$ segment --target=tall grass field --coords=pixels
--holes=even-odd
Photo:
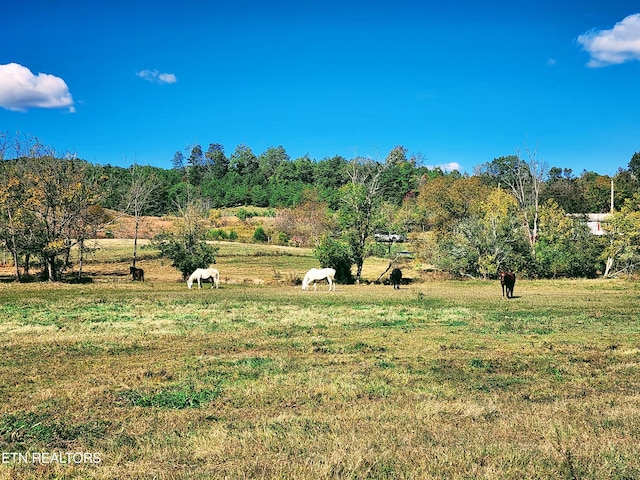
[[[516,281],[514,299],[503,299],[499,281],[412,281],[398,290],[382,284],[339,285],[334,293],[321,283],[316,291],[302,291],[297,281],[316,263],[308,250],[221,243],[217,266],[222,281],[219,289],[188,289],[178,272],[151,250],[142,250],[138,266],[144,268],[146,282],[132,282],[128,274],[130,244],[106,241],[86,260],[85,270],[92,275],[92,283],[14,283],[7,268],[0,286],[0,473],[1,479],[343,479],[524,479],[640,479],[640,286],[629,280]],[[386,259],[367,259],[363,276],[373,280],[387,268]],[[405,277],[418,279],[409,264],[402,267]]]

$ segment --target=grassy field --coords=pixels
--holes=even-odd
[[[315,261],[306,250],[222,243],[218,265],[223,281],[220,289],[188,290],[174,269],[146,250],[139,261],[149,281],[132,283],[127,274],[130,244],[105,241],[85,268],[96,276],[87,284],[0,283],[0,478],[193,479],[224,478],[509,478],[640,479],[640,286],[625,280],[517,281],[513,300],[503,300],[498,281],[414,282],[397,291],[385,285],[338,285],[337,292],[303,291],[294,284]],[[387,267],[385,259],[367,261],[364,277],[373,279]]]

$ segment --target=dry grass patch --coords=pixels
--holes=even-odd
[[[0,448],[1,452],[76,451],[101,453],[100,465],[39,465],[16,463],[0,464],[0,478],[636,478],[640,477],[640,416],[638,284],[622,281],[591,281],[517,282],[514,300],[502,300],[498,282],[435,282],[405,286],[399,291],[381,285],[339,286],[337,292],[304,292],[294,286],[225,284],[219,290],[190,290],[170,277],[171,268],[149,258],[151,280],[142,284],[104,276],[84,285],[0,284],[0,397]],[[219,260],[242,279],[249,270],[266,279],[270,261],[303,273],[311,257],[275,253],[257,245],[240,254],[225,244]],[[371,262],[373,272],[387,262]]]

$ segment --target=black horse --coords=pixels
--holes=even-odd
[[[394,289],[400,289],[400,286],[402,278],[402,271],[398,268],[394,268],[391,273],[390,276],[391,281],[393,285]]]
[[[131,266],[130,268],[130,272],[133,281],[143,281],[144,283],[144,270],[140,268],[138,268]]]
[[[513,298],[513,294],[514,286],[516,281],[516,277],[514,273],[510,272],[502,271],[500,274],[500,280],[502,288],[503,296],[504,297],[506,292],[506,298]]]

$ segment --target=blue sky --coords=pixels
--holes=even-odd
[[[585,170],[614,175],[640,147],[640,5],[637,1],[455,0],[446,2],[297,0],[161,1],[27,1],[5,3],[0,20],[0,132],[33,135],[60,154],[68,152],[94,163],[128,166],[135,162],[169,168],[175,152],[198,142],[205,151],[210,143],[221,143],[229,156],[240,143],[249,146],[257,156],[271,146],[283,146],[292,159],[307,155],[314,159],[362,156],[383,160],[392,148],[401,144],[428,166],[456,167],[471,174],[475,166],[504,155],[531,150],[550,167],[571,168],[576,176]]]

